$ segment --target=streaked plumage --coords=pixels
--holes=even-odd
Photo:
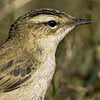
[[[47,89],[52,79],[53,75],[55,71],[55,55],[56,49],[59,43],[65,36],[65,35],[77,25],[80,24],[84,24],[92,22],[88,20],[77,20],[69,15],[60,12],[55,10],[49,9],[41,9],[36,11],[32,11],[18,18],[12,25],[10,29],[9,36],[8,40],[1,46],[0,51],[0,100],[44,100],[44,97]],[[51,21],[55,21],[54,25],[50,26],[50,22],[52,24],[53,22]]]

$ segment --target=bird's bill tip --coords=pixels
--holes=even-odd
[[[74,24],[77,25],[81,25],[93,23],[93,21],[86,19],[74,19]]]

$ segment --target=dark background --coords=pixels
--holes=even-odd
[[[2,45],[7,38],[8,36],[10,26],[15,19],[19,16],[30,11],[31,10],[35,10],[41,8],[50,8],[65,12],[72,15],[73,16],[79,18],[84,18],[89,19],[95,21],[93,22],[95,23],[81,26],[79,26],[69,33],[60,44],[57,51],[56,56],[56,61],[57,65],[56,72],[51,85],[46,96],[46,100],[100,100],[100,0],[0,0],[0,45]]]

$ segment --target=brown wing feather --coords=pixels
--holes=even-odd
[[[33,66],[32,63],[31,64],[28,60],[26,61],[21,60],[23,61],[21,62],[16,61],[18,60],[12,60],[10,61],[5,64],[1,66],[0,73],[0,90],[3,91],[9,91],[17,88],[21,86],[20,85],[26,81],[30,78],[32,69],[33,69],[32,66]],[[28,67],[27,65],[28,63]]]
[[[24,86],[23,85],[31,76],[33,69],[34,71],[34,67],[35,63],[33,62],[37,62],[33,59],[32,60],[33,56],[31,59],[31,55],[29,53],[28,54],[26,50],[22,50],[24,49],[17,43],[16,45],[16,42],[12,41],[8,41],[0,47],[0,93],[1,91],[5,91],[5,92],[13,90],[20,87],[20,86]]]
[[[8,91],[13,90],[19,87],[21,86],[19,85],[23,85],[21,84],[28,80],[31,76],[31,72],[34,68],[33,67],[33,63],[30,59],[29,60],[27,56],[25,56],[23,57],[22,57],[18,59],[15,60],[11,60],[5,64],[1,66],[0,67],[0,91]],[[27,57],[27,60],[26,58]]]
[[[29,54],[25,54],[17,56],[16,57],[16,52],[15,54],[11,54],[11,55],[5,51],[6,52],[2,53],[0,51],[0,91],[7,91],[5,92],[13,90],[19,87],[24,83],[31,77],[31,73],[34,68],[32,59],[31,59]],[[8,56],[8,55],[10,55],[10,56]],[[7,59],[7,55],[8,57]]]

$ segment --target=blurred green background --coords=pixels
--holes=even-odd
[[[73,16],[79,18],[85,18],[95,21],[93,22],[95,23],[86,25],[80,26],[79,26],[69,33],[60,44],[56,53],[56,61],[57,65],[56,72],[55,74],[51,85],[47,92],[45,100],[100,100],[100,0],[0,0],[0,46],[4,43],[8,36],[10,26],[15,19],[19,16],[30,11],[31,10],[35,10],[41,8],[50,8],[65,12],[72,15]]]

